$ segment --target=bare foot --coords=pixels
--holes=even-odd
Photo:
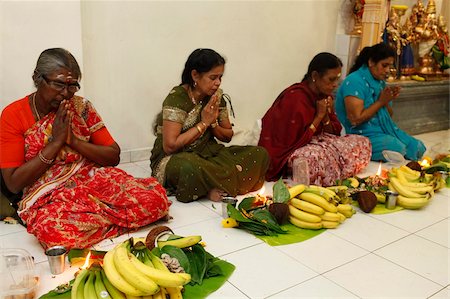
[[[222,190],[221,190],[217,188],[212,188],[208,193],[207,198],[212,201],[215,202],[219,202],[221,201],[223,197],[227,195],[227,193]]]

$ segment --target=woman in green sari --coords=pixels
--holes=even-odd
[[[226,102],[219,89],[224,71],[225,59],[212,49],[197,49],[189,55],[182,76],[182,81],[180,85],[173,88],[163,103],[162,112],[157,115],[155,132],[157,137],[155,141],[150,160],[153,176],[157,178],[161,184],[181,202],[190,202],[206,196],[213,201],[220,201],[224,195],[236,196],[260,189],[264,182],[265,174],[269,164],[269,158],[265,148],[253,146],[234,146],[226,147],[216,141],[231,142],[233,131],[229,118]]]

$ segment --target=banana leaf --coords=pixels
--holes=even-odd
[[[184,286],[183,299],[203,299],[207,297],[212,293],[216,291],[225,283],[235,270],[235,266],[230,263],[220,259],[213,260],[213,266],[218,268],[222,274],[217,276],[205,278],[203,281],[202,285],[192,285],[188,284]]]
[[[164,245],[160,250],[161,254],[165,253],[172,257],[172,258],[176,258],[185,271],[186,273],[190,273],[191,269],[190,262],[185,252],[181,249],[175,246],[171,245]]]
[[[71,291],[73,283],[76,279],[72,279],[69,283],[61,285],[38,298],[41,299],[70,299],[71,297]]]
[[[273,189],[273,201],[277,203],[286,203],[288,202],[290,198],[290,194],[288,189],[284,183],[281,178],[274,184]]]
[[[255,236],[265,242],[269,245],[274,246],[285,245],[302,242],[318,235],[325,231],[327,229],[312,230],[299,228],[289,223],[290,224],[285,224],[280,227],[287,232],[284,234],[280,234],[269,236]]]

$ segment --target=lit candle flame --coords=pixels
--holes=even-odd
[[[88,266],[89,268],[90,260],[91,253],[90,250],[86,257],[85,263],[83,265],[80,269],[86,269]]]
[[[430,162],[426,159],[424,159],[419,163],[422,167],[426,167],[430,166]]]
[[[382,172],[382,164],[380,161],[378,169],[376,173],[376,176],[380,176]]]
[[[259,195],[263,195],[265,191],[265,186],[263,185],[261,189],[260,189],[258,193]]]

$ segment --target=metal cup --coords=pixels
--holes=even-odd
[[[65,259],[67,251],[65,247],[63,246],[56,246],[49,248],[44,252],[47,256],[50,268],[51,273],[55,275],[60,274],[64,272],[65,266]]]
[[[236,207],[237,201],[237,199],[232,197],[224,197],[222,200],[222,216],[224,219],[230,217],[228,216],[227,205],[230,204],[234,207]]]
[[[396,207],[397,197],[399,194],[395,192],[388,190],[387,189],[386,194],[385,207],[388,209],[393,209]]]

